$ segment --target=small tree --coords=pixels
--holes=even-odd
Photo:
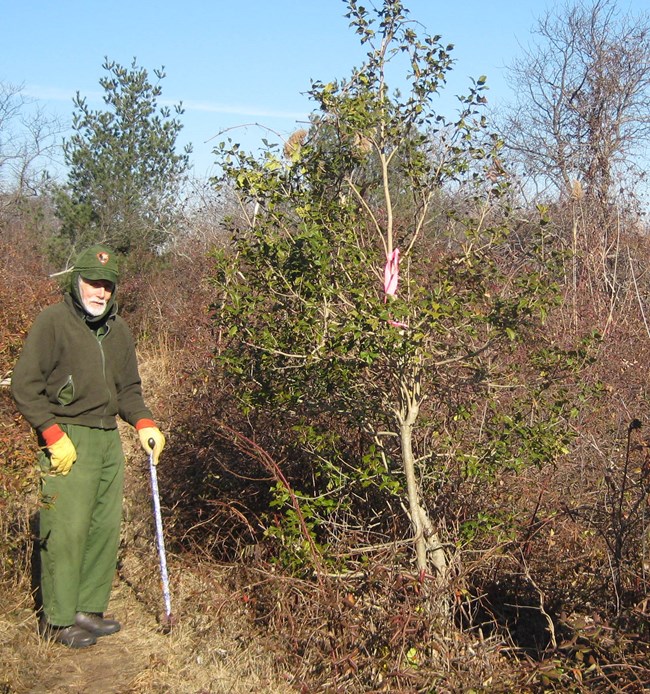
[[[107,58],[102,67],[108,74],[100,79],[107,110],[91,110],[86,99],[78,93],[74,100],[73,136],[64,143],[65,162],[69,167],[67,186],[58,195],[58,214],[62,223],[60,235],[64,251],[99,241],[107,243],[125,255],[136,249],[157,252],[174,238],[175,213],[178,207],[180,190],[189,166],[189,146],[182,154],[176,153],[176,140],[183,126],[178,118],[172,118],[170,108],[157,106],[157,100],[162,92],[160,81],[166,76],[162,69],[153,71],[159,83],[152,84],[146,70],[137,66],[135,58],[129,70]],[[183,113],[180,103],[174,109],[177,116]]]
[[[224,143],[222,150],[225,175],[241,194],[244,230],[235,235],[236,252],[219,254],[217,319],[229,338],[222,356],[237,384],[235,391],[248,415],[264,413],[281,421],[277,436],[291,436],[310,478],[319,480],[317,498],[302,491],[309,528],[318,536],[318,512],[342,514],[352,508],[371,525],[397,498],[408,514],[419,573],[445,576],[448,560],[433,509],[442,507],[435,495],[451,464],[491,472],[526,461],[551,460],[566,446],[567,436],[553,430],[563,413],[562,405],[545,407],[548,373],[522,388],[522,366],[509,374],[500,355],[516,352],[519,339],[545,309],[553,286],[542,281],[545,262],[533,252],[514,263],[507,241],[507,209],[500,206],[507,189],[495,159],[500,144],[487,133],[482,115],[484,79],[479,79],[461,100],[458,119],[451,123],[435,113],[433,102],[451,67],[450,46],[441,45],[439,37],[418,38],[401,2],[386,0],[374,18],[353,0],[348,0],[349,18],[368,51],[366,62],[345,82],[313,83],[311,93],[318,106],[309,131],[296,135],[285,147],[284,160],[272,145],[259,161]],[[480,420],[474,432],[493,431],[499,440],[474,439],[463,429],[474,416]],[[289,498],[283,477],[275,487],[277,505]],[[500,403],[510,394],[509,421],[495,403]],[[548,358],[538,357],[539,371],[548,368]],[[388,90],[391,74],[402,89]],[[295,497],[289,518],[295,520]]]

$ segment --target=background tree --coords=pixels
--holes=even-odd
[[[147,71],[137,66],[135,59],[129,69],[107,59],[102,67],[108,73],[99,80],[104,93],[105,110],[92,110],[84,97],[78,93],[74,100],[73,136],[64,143],[65,161],[69,168],[67,186],[59,192],[57,203],[61,225],[58,254],[67,256],[70,251],[96,241],[108,243],[124,255],[138,249],[156,253],[173,241],[180,192],[189,164],[189,147],[182,153],[176,153],[176,140],[183,126],[178,118],[172,116],[169,107],[158,107],[157,101],[162,92],[160,81],[166,76],[162,70],[153,70],[158,82],[152,85]],[[174,109],[176,116],[183,113],[180,103]]]
[[[49,116],[34,102],[25,96],[20,86],[0,82],[0,192],[3,196],[3,206],[23,196],[36,194],[48,178],[46,167],[57,146],[56,137],[63,130],[56,118]]]
[[[513,111],[505,115],[503,129],[506,146],[518,157],[522,168],[540,185],[550,184],[565,199],[575,192],[574,182],[578,182],[587,198],[606,206],[618,198],[623,189],[631,191],[644,175],[643,163],[639,155],[646,150],[650,137],[650,19],[647,14],[638,15],[624,14],[614,0],[596,0],[592,2],[568,3],[547,13],[539,19],[534,30],[536,40],[509,69],[510,81],[517,98]]]

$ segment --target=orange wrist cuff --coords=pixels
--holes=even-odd
[[[65,433],[58,424],[53,424],[42,431],[41,435],[46,446],[50,446],[58,441],[63,437]]]
[[[135,425],[135,429],[139,431],[140,430],[145,428],[156,427],[157,427],[156,423],[153,420],[149,419],[140,419]]]

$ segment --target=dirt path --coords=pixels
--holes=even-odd
[[[138,602],[129,586],[122,582],[115,585],[108,613],[120,618],[122,630],[116,634],[99,639],[96,645],[85,649],[69,649],[58,644],[41,642],[35,632],[35,619],[27,608],[22,610],[24,619],[20,620],[14,642],[22,652],[14,652],[17,677],[15,683],[9,684],[8,692],[27,692],[34,693],[73,692],[121,693],[147,691],[147,682],[151,683],[148,671],[162,663],[174,646],[172,636],[160,633],[154,616],[146,612],[142,604]]]
[[[99,694],[282,694],[295,691],[282,674],[278,673],[273,655],[266,642],[253,632],[240,609],[231,607],[233,601],[218,595],[218,581],[204,569],[197,575],[191,569],[181,570],[176,565],[175,572],[178,601],[173,612],[181,617],[169,634],[161,633],[148,592],[139,597],[141,584],[136,588],[121,578],[115,582],[107,615],[119,619],[123,628],[116,634],[101,638],[94,646],[77,650],[41,640],[36,631],[36,620],[29,596],[21,604],[5,610],[4,600],[7,596],[0,595],[0,694],[44,694],[48,693]],[[138,563],[137,568],[147,572],[147,579],[159,589],[159,579],[150,563]]]

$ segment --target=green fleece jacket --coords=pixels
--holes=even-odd
[[[101,323],[93,325],[77,305],[70,294],[66,294],[62,302],[45,308],[37,317],[25,341],[23,349],[12,374],[12,394],[21,413],[39,434],[54,424],[77,424],[94,428],[113,429],[117,426],[116,415],[135,426],[140,419],[152,419],[151,413],[144,404],[133,339],[128,327],[113,305]]]

